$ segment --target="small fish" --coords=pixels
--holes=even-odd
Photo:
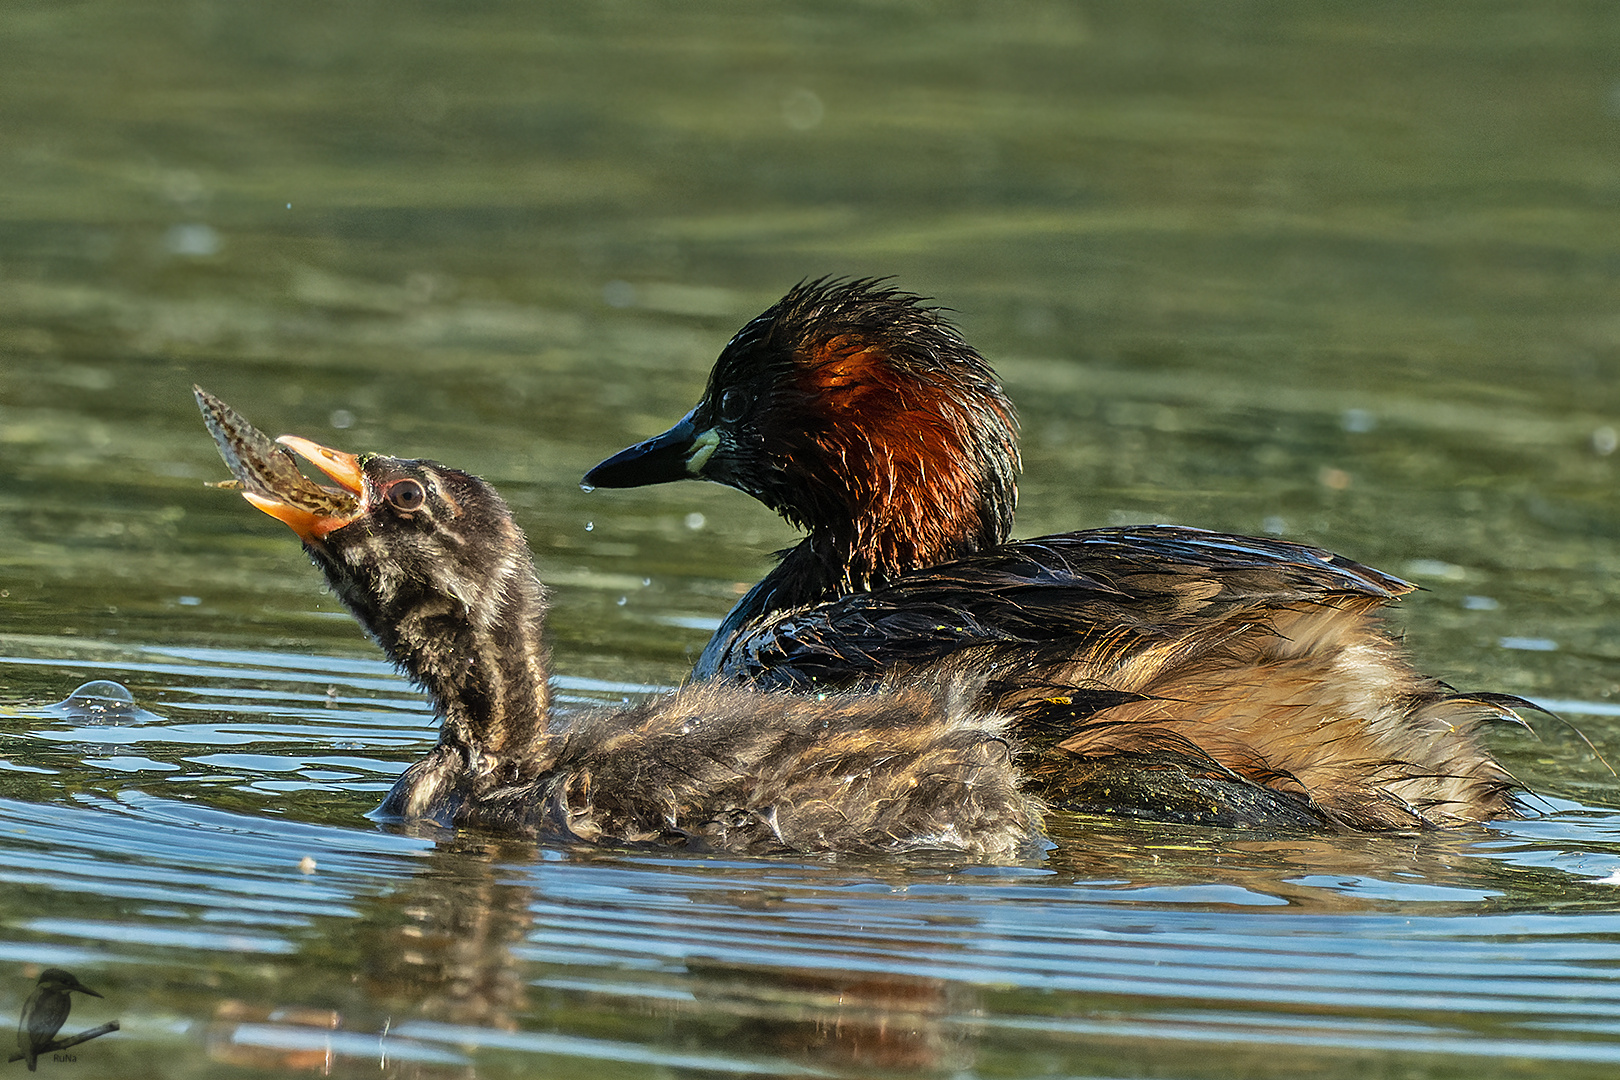
[[[232,408],[200,387],[194,386],[194,392],[207,426],[235,480],[219,482],[211,486],[236,489],[301,508],[319,516],[335,516],[353,513],[359,501],[350,493],[317,483],[303,474],[293,452],[254,427]]]

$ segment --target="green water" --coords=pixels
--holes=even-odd
[[[13,3],[0,24],[0,836],[0,1017],[15,1016],[41,966],[67,966],[106,999],[78,999],[68,1027],[119,1017],[125,1028],[44,1069],[124,1075],[248,1075],[324,1067],[342,1075],[733,1074],[1236,1077],[1609,1075],[1620,1056],[1616,894],[1620,785],[1569,727],[1620,760],[1620,9],[1590,4],[951,4],[249,5]],[[881,274],[943,303],[1005,378],[1025,425],[1019,536],[1114,522],[1169,521],[1311,541],[1422,583],[1396,616],[1422,666],[1456,684],[1536,697],[1564,715],[1494,744],[1548,807],[1538,820],[1421,840],[1266,840],[1055,819],[1053,852],[1026,868],[709,861],[531,849],[490,838],[386,835],[359,817],[433,735],[425,709],[325,594],[285,529],[203,482],[225,477],[189,396],[198,381],[270,431],[453,463],[492,478],[516,507],[556,598],[552,627],[565,694],[609,699],[680,681],[713,623],[794,534],[738,492],[697,485],[583,494],[585,469],[685,412],[728,335],[801,277]],[[96,677],[125,683],[150,718],[108,723],[39,710]]]

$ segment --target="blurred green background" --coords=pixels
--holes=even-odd
[[[13,3],[0,29],[0,343],[0,629],[24,635],[227,643],[235,638],[364,653],[276,528],[198,482],[222,476],[186,392],[198,380],[264,425],[358,447],[434,456],[487,474],[513,496],[553,582],[565,669],[675,681],[714,619],[792,534],[737,493],[696,485],[584,496],[574,482],[599,457],[662,428],[695,401],[709,363],[731,332],[800,278],[825,274],[883,274],[946,305],[1005,377],[1026,423],[1021,535],[1113,522],[1162,520],[1305,539],[1421,580],[1430,590],[1405,606],[1415,648],[1434,671],[1519,692],[1596,701],[1617,690],[1615,437],[1620,411],[1620,9],[1589,4],[970,3],[239,4]]]

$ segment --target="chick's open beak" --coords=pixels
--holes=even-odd
[[[312,485],[323,494],[311,500],[309,493],[300,491],[301,498],[288,498],[286,492],[266,497],[252,490],[243,490],[244,498],[257,508],[288,525],[301,538],[307,541],[324,539],[328,534],[350,523],[363,512],[364,486],[363,474],[358,456],[326,447],[298,436],[284,435],[274,440],[307,460],[340,485],[342,494],[353,499],[326,498],[340,493],[320,485]]]
[[[196,398],[216,445],[248,502],[284,523],[307,542],[316,542],[358,518],[364,511],[364,478],[359,457],[292,435],[272,441],[221,400],[199,388],[194,388]],[[314,482],[300,471],[293,453],[304,458],[337,484],[336,488]]]

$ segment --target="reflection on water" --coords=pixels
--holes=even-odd
[[[583,1075],[1610,1076],[1620,1055],[1619,786],[1589,748],[1620,761],[1619,331],[1615,319],[1617,24],[1607,6],[1361,8],[1041,3],[1005,6],[668,5],[276,8],[93,2],[0,19],[0,194],[0,1016],[15,1016],[44,967],[66,967],[106,996],[74,1003],[73,1023],[123,1026],[75,1051],[95,1074]],[[1492,743],[1534,791],[1536,817],[1454,834],[1329,839],[1055,818],[1053,851],[1023,866],[980,868],[930,860],[743,861],[521,846],[483,835],[377,830],[362,816],[436,734],[424,702],[377,658],[280,529],[204,483],[224,476],[188,395],[198,380],[269,424],[350,447],[441,458],[491,477],[517,510],[555,595],[554,635],[564,700],[615,700],[679,682],[710,628],[792,534],[740,494],[697,485],[586,495],[576,479],[604,454],[662,429],[690,404],[727,336],[798,278],[884,273],[945,303],[1006,378],[1025,427],[1019,534],[1158,519],[1316,542],[1422,583],[1397,615],[1422,666],[1458,685],[1525,694],[1560,712]]]
[[[1551,803],[1540,817],[1457,833],[1345,838],[1157,827],[1060,815],[1050,823],[1055,849],[1024,866],[972,867],[942,859],[744,860],[533,847],[478,833],[370,828],[361,817],[399,767],[433,740],[421,701],[380,666],[207,648],[141,650],[95,660],[40,657],[46,643],[11,640],[3,663],[86,668],[128,679],[160,669],[169,687],[136,722],[49,706],[9,710],[10,775],[40,779],[34,797],[0,799],[0,887],[9,926],[0,953],[21,972],[66,966],[102,990],[123,1031],[96,1044],[94,1061],[121,1070],[154,1060],[392,1075],[520,1074],[592,1061],[618,1068],[777,1075],[1070,1071],[1103,1075],[1122,1052],[1144,1068],[1215,1062],[1208,1075],[1245,1074],[1281,1045],[1294,1065],[1350,1075],[1383,1058],[1503,1057],[1608,1069],[1619,1063],[1620,955],[1613,946],[1620,819],[1570,803]],[[563,685],[566,696],[599,698],[615,689]],[[120,699],[109,679],[96,682],[103,701]]]

